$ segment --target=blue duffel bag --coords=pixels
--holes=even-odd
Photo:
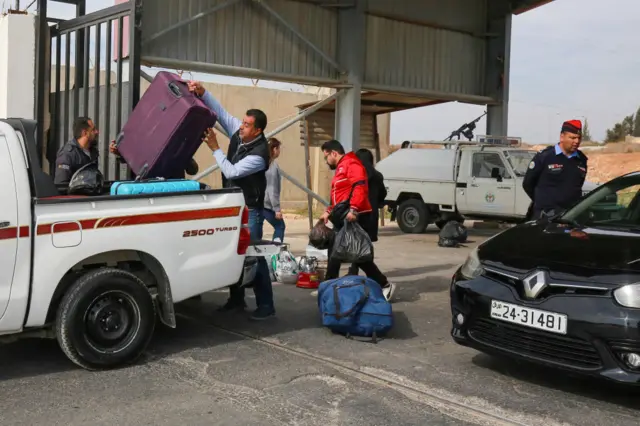
[[[375,343],[378,337],[384,336],[393,326],[393,316],[391,304],[385,298],[379,284],[373,280],[362,276],[347,276],[340,278],[324,281],[318,287],[318,304],[324,326],[337,333],[350,337],[354,336],[365,337],[371,337]]]

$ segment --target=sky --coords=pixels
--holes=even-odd
[[[603,140],[606,130],[627,115],[635,113],[640,105],[640,57],[637,53],[640,40],[637,18],[640,14],[640,0],[556,0],[551,3],[513,18],[509,114],[509,136],[519,136],[527,143],[542,144],[556,142],[562,122],[569,119],[588,119],[592,136],[597,140]],[[442,105],[419,108],[393,113],[391,120],[391,144],[397,144],[405,140],[440,140],[464,123],[474,119],[484,111],[485,107],[458,103],[448,103]],[[226,84],[252,85],[252,80],[221,76],[205,76],[195,73],[194,78]],[[50,1],[49,16],[60,18],[73,18],[74,7]],[[301,86],[260,80],[258,86],[291,90],[301,90]],[[87,0],[87,8],[89,12],[113,5],[115,0]],[[485,134],[485,119],[478,123],[476,134]],[[0,0],[2,6],[14,5],[15,0]],[[31,1],[22,0],[23,7]]]

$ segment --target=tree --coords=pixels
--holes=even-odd
[[[633,136],[636,137],[640,137],[640,107],[639,107],[635,115],[634,125],[634,129],[632,133]]]
[[[584,125],[582,131],[582,140],[587,141],[591,141],[593,140],[591,135],[588,123],[588,121],[585,117]]]
[[[622,124],[623,132],[625,137],[634,133],[634,114],[627,116],[623,119]]]
[[[622,123],[616,123],[612,129],[607,129],[606,131],[606,135],[605,142],[619,142],[624,140],[625,136],[623,128]]]

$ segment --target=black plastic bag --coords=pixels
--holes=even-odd
[[[334,259],[347,263],[359,263],[373,260],[373,245],[369,236],[365,230],[357,222],[345,222],[344,226],[336,233],[335,240],[331,256]]]
[[[96,196],[101,195],[104,183],[104,178],[98,167],[97,162],[92,162],[83,166],[75,172],[69,182],[67,194],[70,195],[77,195]]]
[[[439,238],[438,245],[441,247],[458,247],[462,243],[467,242],[468,234],[466,229],[463,225],[456,221],[449,221],[444,225],[439,234]]]
[[[332,245],[335,234],[334,230],[326,226],[323,220],[319,220],[312,229],[309,234],[309,244],[315,248],[321,250],[329,249]]]

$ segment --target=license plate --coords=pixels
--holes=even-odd
[[[566,334],[567,324],[567,316],[555,313],[493,300],[491,304],[491,310],[490,317],[496,319],[537,329],[560,334]]]

